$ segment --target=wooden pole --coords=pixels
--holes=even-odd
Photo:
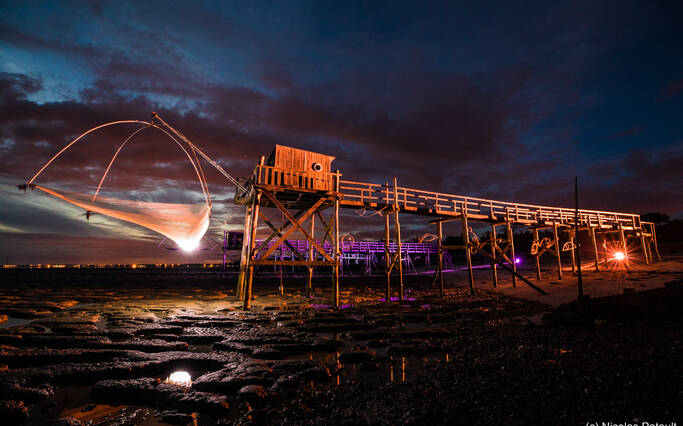
[[[256,247],[256,236],[258,221],[258,213],[260,206],[261,193],[258,189],[255,195],[254,205],[252,209],[252,213],[250,235],[250,247],[248,259],[248,274],[246,286],[244,293],[243,310],[249,310],[251,306],[252,289],[253,281],[253,274],[254,266],[252,261],[254,260],[256,255],[255,251]]]
[[[438,266],[439,270],[440,290],[440,294],[444,294],[443,266],[443,240],[442,223],[437,221],[438,245]]]
[[[541,278],[540,259],[539,261],[540,255],[538,251],[537,252],[534,256],[535,256],[535,260],[537,273],[537,280],[541,281]],[[533,228],[533,234],[534,240],[538,243],[540,243],[539,237],[539,233],[537,228]],[[539,248],[540,250],[540,245]]]
[[[595,228],[591,226],[590,228],[589,226],[589,231],[591,238],[594,251],[595,263],[595,267],[596,271],[600,272],[599,261],[599,255]]]
[[[402,255],[401,230],[400,231],[399,212],[398,196],[397,183],[397,179],[395,176],[393,179],[394,195],[394,217],[396,237],[397,251],[397,255],[396,259],[398,268],[399,276],[399,300],[404,300],[403,274]]]
[[[334,259],[335,263],[334,268],[334,303],[335,307],[339,308],[339,278],[340,256],[339,237],[340,239],[339,222],[339,193],[340,175],[339,170],[335,170],[335,189],[334,212]]]
[[[308,269],[308,276],[306,292],[308,298],[310,298],[312,294],[312,288],[313,268],[312,264],[309,264]],[[315,215],[311,215],[310,222],[310,236],[315,240]],[[312,243],[308,242],[308,261],[311,262],[314,260],[314,248]]]
[[[240,269],[237,282],[236,298],[240,301],[243,297],[246,273],[248,263],[248,255],[250,248],[250,241],[251,217],[253,205],[253,200],[251,205],[247,206],[245,213],[245,218],[243,230],[243,239],[240,260]]]
[[[650,261],[648,257],[648,254],[645,241],[645,238],[643,234],[642,225],[640,231],[640,236],[641,248],[643,252],[643,257],[645,261],[645,263],[649,265]]]
[[[628,256],[626,239],[622,224],[619,224],[619,234],[624,256],[624,262],[627,268],[630,268],[629,258]]]
[[[516,259],[514,243],[514,236],[511,224],[508,220],[506,223],[507,232],[507,236],[508,242],[510,246],[510,258],[512,265],[513,274],[512,281],[512,285],[515,289],[517,285],[516,264]]]
[[[469,290],[470,294],[474,294],[474,286],[473,271],[472,267],[470,247],[468,225],[467,216],[463,210],[462,221],[461,219],[462,227],[462,237],[465,247],[465,251],[468,270],[469,286]]]
[[[652,235],[654,244],[655,252],[657,255],[658,260],[661,262],[662,261],[658,248],[656,233],[655,226],[653,223],[652,228]]]
[[[558,232],[558,226],[556,222],[554,222],[553,227],[554,231],[555,245],[555,254],[557,259],[558,271],[558,277],[561,281],[563,279],[562,272],[562,267],[560,253],[560,244]]]
[[[386,284],[386,293],[385,295],[387,303],[391,301],[391,293],[390,274],[390,270],[391,266],[390,262],[389,239],[390,239],[389,220],[389,212],[385,212],[385,262]]]
[[[494,261],[504,269],[510,272],[528,285],[539,293],[545,295],[549,295],[544,290],[535,285],[527,279],[499,260],[497,259]],[[493,260],[492,256],[483,250],[479,251],[479,253]]]
[[[497,283],[498,279],[497,274],[497,265],[495,261],[496,255],[496,249],[497,245],[496,236],[496,232],[495,228],[496,226],[493,222],[491,225],[491,237],[490,242],[492,258],[491,266],[492,272],[492,283],[494,288],[497,287]]]
[[[574,263],[574,252],[576,252],[576,259],[578,262],[577,278],[578,296],[578,301],[579,309],[581,310],[585,309],[584,302],[583,286],[582,277],[581,260],[578,242],[579,222],[580,216],[579,218],[578,185],[578,177],[575,177],[575,216],[574,220],[575,224],[574,235],[571,242],[575,242],[572,252],[572,263]]]
[[[572,273],[576,273],[576,262],[575,249],[573,248],[570,251],[570,259],[572,271]],[[572,246],[576,246],[576,241],[579,239],[574,236],[571,236],[571,230],[570,232],[570,238],[569,240]],[[576,233],[578,231],[575,231],[575,235]]]

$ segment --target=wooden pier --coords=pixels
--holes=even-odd
[[[399,214],[410,214],[428,217],[436,227],[439,247],[439,263],[436,275],[443,293],[443,251],[449,249],[465,249],[470,291],[475,287],[472,268],[471,255],[477,251],[490,259],[492,267],[492,283],[498,285],[498,265],[512,274],[514,287],[518,279],[542,292],[538,287],[517,273],[512,225],[531,228],[534,236],[531,253],[535,258],[537,279],[541,279],[540,257],[547,254],[557,259],[557,278],[563,279],[561,252],[569,252],[572,270],[576,269],[576,232],[587,232],[590,236],[595,257],[595,270],[600,270],[598,237],[605,234],[617,234],[625,265],[629,267],[628,239],[638,239],[645,263],[651,263],[655,256],[660,260],[654,223],[641,221],[639,215],[613,212],[556,207],[499,201],[416,189],[399,186],[396,177],[384,184],[377,184],[343,180],[340,171],[330,169],[334,157],[284,146],[276,145],[268,159],[262,157],[244,186],[246,191],[235,194],[235,203],[246,206],[243,244],[237,294],[244,300],[244,309],[250,309],[254,267],[261,265],[292,265],[308,267],[308,288],[310,292],[314,266],[331,268],[333,279],[333,303],[337,306],[339,302],[340,235],[339,208],[368,209],[385,216],[385,247],[386,301],[392,300],[391,271],[398,270],[398,299],[404,298]],[[443,246],[443,224],[452,221],[461,221],[463,246]],[[472,221],[488,223],[492,232],[489,241],[480,241],[470,226]],[[261,207],[275,207],[286,220],[279,228],[262,212]],[[290,244],[287,239],[295,230],[305,237],[308,254]],[[256,234],[259,219],[271,229],[271,236],[257,244]],[[282,244],[286,245],[295,259],[271,259],[271,254]],[[315,222],[321,225],[322,239],[315,239]],[[506,238],[500,239],[495,231],[498,226],[504,227]],[[539,231],[552,230],[552,237],[540,238]],[[394,247],[390,252],[391,226],[393,216]],[[565,244],[561,244],[563,232],[567,235]],[[332,209],[326,219],[323,212]],[[329,244],[332,250],[323,248]]]

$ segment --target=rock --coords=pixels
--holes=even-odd
[[[253,404],[257,403],[267,397],[267,393],[263,386],[253,384],[244,386],[238,391],[239,398],[245,400],[250,403]]]
[[[90,393],[92,400],[99,403],[116,404],[146,405],[162,409],[173,409],[180,412],[189,413],[197,411],[214,416],[221,416],[226,415],[228,407],[225,397],[187,389],[177,385],[161,383],[153,379],[143,378],[145,379],[121,380],[105,380],[95,383]]]
[[[196,416],[192,414],[183,413],[176,411],[163,411],[161,417],[161,422],[177,425],[186,425],[193,422],[196,418]]]
[[[25,406],[23,401],[8,400],[10,401],[0,401],[0,419],[2,419],[3,424],[12,425],[17,425],[26,423],[29,419],[29,414],[28,407]]]

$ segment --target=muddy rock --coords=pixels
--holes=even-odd
[[[90,393],[94,402],[145,405],[165,410],[174,410],[185,413],[191,413],[197,411],[216,416],[226,415],[228,405],[224,398],[213,394],[196,391],[173,384],[161,383],[154,379],[143,378],[130,380],[105,380],[95,383]]]

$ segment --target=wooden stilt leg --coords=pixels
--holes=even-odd
[[[510,258],[512,270],[516,273],[516,259],[514,243],[514,237],[511,225],[509,221],[506,224],[507,236],[508,242],[510,246]],[[517,276],[513,273],[512,280],[512,285],[515,289],[517,285]]]
[[[339,239],[340,239],[339,222],[339,198],[335,196],[334,205],[334,259],[335,263],[334,270],[334,303],[335,307],[339,308],[339,282],[340,254]],[[335,192],[339,194],[339,183],[340,177],[339,170],[336,170],[335,183]]]
[[[254,202],[252,210],[250,237],[250,247],[248,259],[248,278],[244,294],[243,309],[248,310],[250,309],[251,303],[253,279],[253,272],[254,266],[252,262],[255,258],[256,236],[258,221],[258,212],[260,207],[261,191],[256,191]]]
[[[595,267],[596,271],[600,271],[599,262],[599,257],[598,248],[597,244],[596,231],[594,227],[589,227],[589,231],[591,238],[594,251]]]
[[[469,286],[469,290],[470,294],[474,294],[474,285],[473,272],[471,258],[471,254],[469,244],[470,244],[468,226],[467,215],[463,213],[462,220],[462,237],[465,247],[465,251],[468,270]]]
[[[625,235],[623,228],[623,227],[620,223],[619,228],[619,230],[620,240],[624,256],[624,262],[627,268],[631,267],[630,266]]]
[[[496,231],[495,229],[496,225],[492,223],[491,226],[491,238],[490,242],[492,258],[491,266],[492,270],[492,282],[494,289],[497,285],[498,278],[497,273],[497,265],[495,261],[497,244]]]
[[[250,247],[250,236],[252,207],[251,205],[246,208],[245,219],[243,230],[243,239],[240,260],[240,269],[237,282],[236,296],[238,300],[242,300],[243,296],[248,260],[248,255]]]
[[[643,234],[643,230],[641,228],[640,232],[640,236],[641,248],[643,252],[643,257],[646,264],[650,264],[650,261],[648,257],[648,254],[645,241],[645,238]]]
[[[399,300],[404,300],[403,274],[402,255],[402,251],[401,234],[399,218],[398,192],[397,187],[397,180],[395,176],[393,181],[394,191],[394,209],[395,207],[394,217],[396,237],[397,251],[397,263],[399,275]]]
[[[555,254],[557,259],[558,271],[558,277],[561,281],[563,278],[562,271],[562,267],[560,253],[560,244],[558,232],[558,228],[557,223],[554,223],[553,230],[554,228],[555,248]]]
[[[541,280],[540,258],[540,256],[538,252],[533,256],[535,256],[535,260],[537,273],[537,280]],[[538,242],[540,241],[539,237],[539,233],[537,228],[533,228],[533,233],[534,241]]]
[[[655,252],[657,255],[658,260],[661,262],[662,260],[660,254],[658,250],[658,246],[657,241],[656,232],[654,224],[652,226],[652,235],[655,251]]]
[[[312,297],[312,286],[313,270],[313,266],[309,264],[308,269],[308,276],[306,292],[308,298]],[[311,238],[315,239],[315,215],[311,215],[310,222],[310,232]],[[308,258],[309,262],[314,260],[314,248],[312,243],[308,241]]]
[[[443,266],[443,240],[442,223],[437,221],[438,245],[438,268],[440,284],[440,294],[444,294]]]
[[[391,301],[391,294],[390,271],[391,262],[390,258],[389,241],[390,236],[389,223],[389,214],[388,211],[385,215],[385,264],[386,284],[385,295],[387,303]]]
[[[576,273],[576,262],[575,249],[571,249],[573,250],[570,250],[570,259],[571,263],[572,273]],[[577,237],[571,235],[570,239],[570,243],[573,245],[577,244]]]

